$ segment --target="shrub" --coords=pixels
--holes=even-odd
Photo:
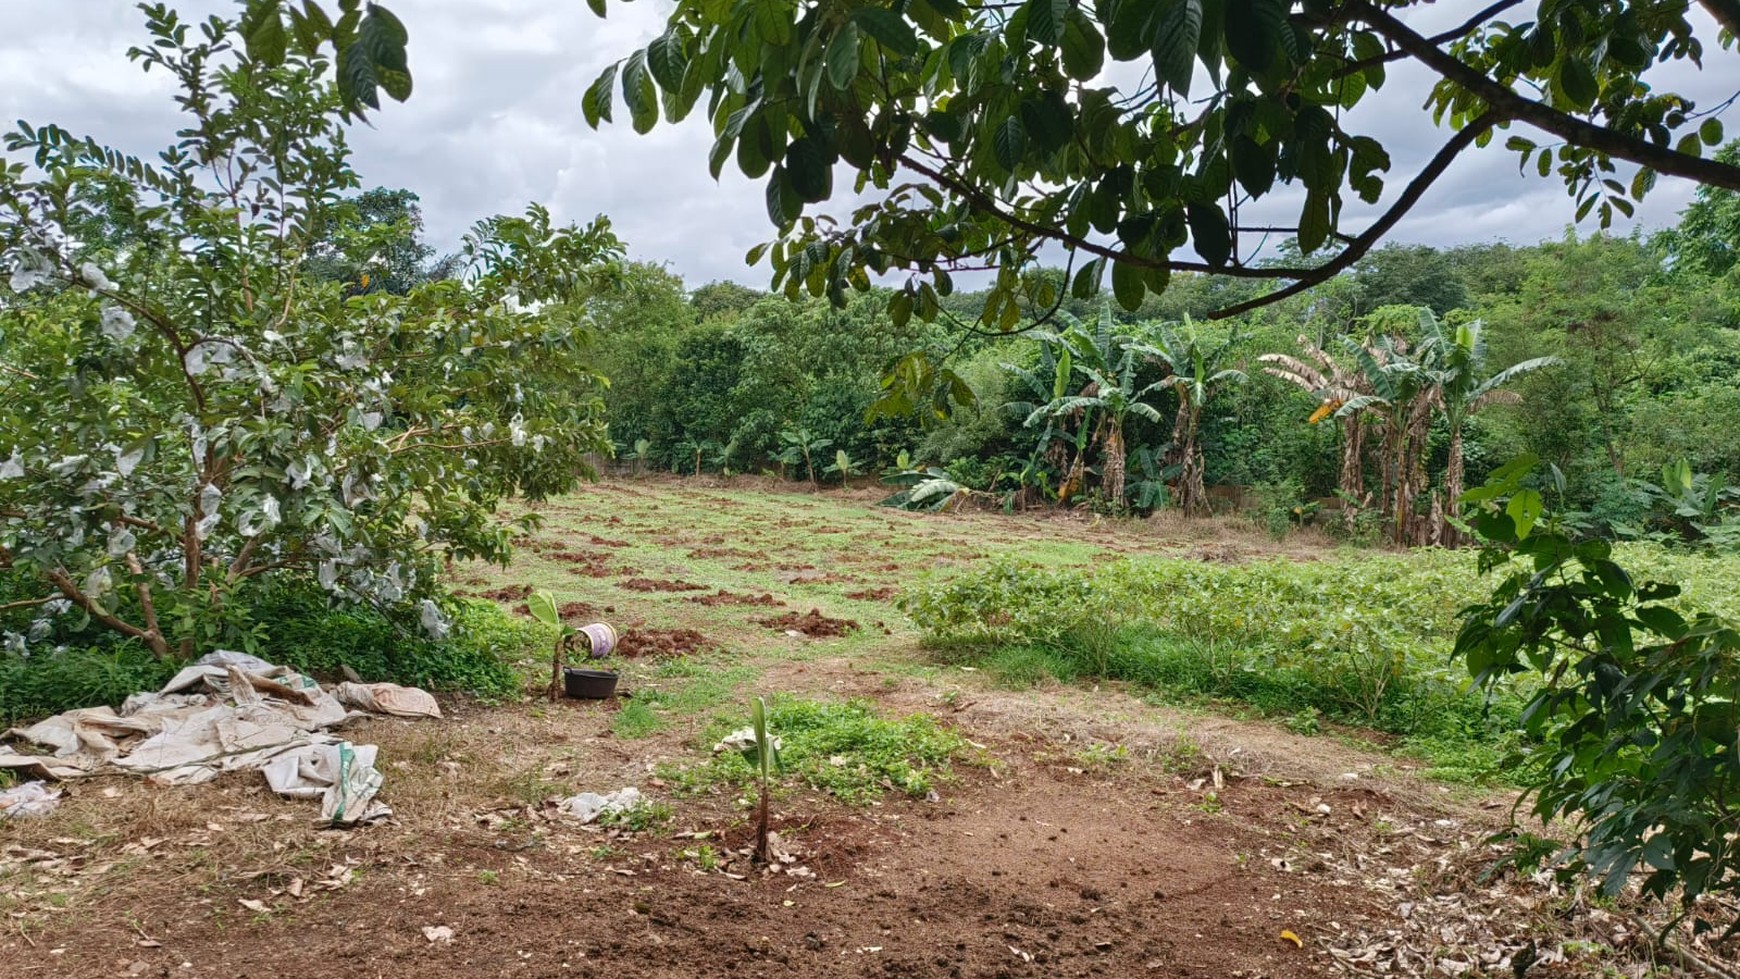
[[[1289,715],[1310,706],[1335,719],[1403,734],[1437,733],[1446,710],[1471,712],[1486,719],[1482,730],[1514,727],[1509,700],[1490,715],[1479,698],[1468,698],[1447,667],[1459,610],[1479,595],[1468,557],[1439,552],[1335,563],[1255,562],[1232,566],[1168,559],[1122,560],[1092,569],[1048,569],[1008,562],[993,563],[950,579],[928,578],[901,596],[901,606],[925,632],[928,644],[959,654],[986,657],[1009,681],[1029,683],[1038,669],[1059,677],[1100,676],[1191,695],[1239,700],[1272,714]]]
[[[505,557],[512,530],[492,519],[498,501],[514,492],[534,497],[572,487],[589,451],[605,449],[600,382],[578,360],[587,332],[586,297],[610,281],[622,247],[602,218],[586,228],[554,228],[546,210],[481,222],[465,240],[466,277],[429,283],[402,295],[321,279],[307,260],[321,247],[356,247],[358,266],[370,270],[370,235],[349,233],[342,193],[355,187],[329,60],[281,45],[269,62],[248,53],[234,22],[215,17],[196,30],[156,5],[146,11],[152,43],[130,54],[181,84],[188,126],[159,162],[141,161],[50,126],[21,126],[5,143],[33,161],[0,164],[0,257],[11,270],[0,293],[0,507],[8,518],[0,537],[9,564],[31,573],[58,610],[136,640],[160,657],[189,656],[258,621],[241,597],[257,579],[291,571],[313,575],[339,600],[383,604],[422,601],[420,622],[432,636],[447,628],[436,579],[443,558]]]

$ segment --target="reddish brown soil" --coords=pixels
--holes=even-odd
[[[691,629],[666,629],[645,628],[641,629],[629,629],[620,636],[615,655],[628,658],[685,656],[716,647],[717,643],[709,640],[701,633]]]
[[[842,636],[861,627],[857,621],[831,618],[821,614],[818,609],[811,609],[808,613],[800,614],[792,611],[775,617],[755,619],[758,624],[780,631],[794,630],[811,637],[831,637]]]
[[[1310,790],[1245,783],[1222,792],[1226,813],[1204,815],[1181,784],[1118,786],[1045,766],[1023,765],[996,778],[970,772],[936,804],[891,797],[880,807],[853,812],[821,800],[797,799],[775,822],[811,877],[755,874],[740,856],[725,869],[749,879],[700,872],[677,854],[694,843],[649,835],[612,841],[559,822],[533,836],[506,826],[378,827],[335,836],[315,867],[352,860],[359,873],[348,885],[299,902],[282,893],[296,866],[255,855],[200,899],[148,873],[134,874],[78,915],[53,917],[43,931],[0,935],[7,974],[93,979],[133,975],[244,979],[388,975],[428,979],[579,976],[597,979],[883,977],[934,979],[1089,979],[1093,977],[1288,977],[1335,973],[1323,944],[1344,929],[1395,925],[1394,915],[1364,887],[1337,886],[1332,874],[1269,859],[1290,841],[1336,851],[1371,843],[1372,831],[1349,817],[1310,821],[1298,816]],[[723,851],[744,842],[746,831],[723,803],[688,826],[727,833],[709,844]],[[423,928],[450,927],[452,940],[431,942]],[[1279,937],[1284,929],[1302,936],[1303,949]],[[612,856],[592,858],[592,849],[608,842]]]
[[[637,592],[681,592],[705,590],[705,586],[687,582],[665,579],[631,578],[616,583],[618,587]]]
[[[894,597],[899,590],[892,586],[883,586],[876,588],[847,593],[846,598],[864,601],[886,601]]]
[[[509,602],[522,601],[530,596],[532,589],[529,584],[515,584],[479,593],[478,597],[501,602]]]
[[[615,606],[609,605],[600,608],[589,603],[580,601],[573,601],[561,605],[558,610],[560,616],[564,621],[575,622],[588,622],[595,621],[600,614],[615,613]]]
[[[710,607],[729,606],[783,607],[785,603],[766,593],[758,595],[740,594],[720,589],[715,594],[700,596],[691,596],[685,600]]]
[[[804,570],[789,572],[781,576],[787,583],[800,584],[851,584],[860,583],[861,579],[835,571]]]
[[[727,547],[706,547],[690,550],[688,554],[689,558],[695,560],[726,558],[750,558],[758,556],[761,552],[741,548]]]
[[[605,538],[595,535],[587,535],[587,540],[595,546],[614,548],[621,548],[630,546],[630,543],[626,541]]]

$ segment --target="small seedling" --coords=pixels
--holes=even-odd
[[[766,865],[768,857],[769,814],[769,790],[771,774],[775,767],[784,768],[779,759],[778,744],[769,736],[765,700],[757,696],[751,703],[754,744],[743,749],[744,757],[755,767],[758,774],[759,798],[756,814],[756,841],[752,859],[757,865]]]
[[[555,702],[562,694],[563,668],[566,664],[566,654],[579,632],[561,621],[554,598],[546,591],[538,591],[528,597],[527,606],[534,619],[542,624],[558,630],[552,654],[552,671],[548,694],[548,699]]]

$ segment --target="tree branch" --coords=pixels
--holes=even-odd
[[[1364,21],[1398,47],[1447,80],[1467,90],[1505,118],[1521,121],[1566,140],[1570,143],[1648,167],[1662,174],[1686,178],[1710,186],[1740,191],[1740,167],[1679,153],[1631,135],[1581,119],[1519,94],[1445,52],[1387,12],[1364,0],[1351,0],[1345,10]]]
[[[1434,46],[1456,40],[1470,33],[1488,20],[1510,8],[1519,5],[1523,0],[1498,0],[1458,26],[1426,39]],[[1392,62],[1409,56],[1408,52],[1397,48],[1382,54],[1350,63],[1335,72],[1331,77],[1337,79],[1359,72],[1376,65]]]
[[[1740,0],[1700,0],[1700,4],[1719,24],[1730,32],[1740,38]]]
[[[93,619],[106,627],[130,637],[144,640],[158,658],[167,658],[169,654],[167,643],[161,635],[131,624],[106,611],[91,598],[83,593],[64,571],[58,569],[45,573],[49,580],[63,595],[88,613]]]
[[[1216,266],[1200,262],[1176,261],[1166,258],[1144,258],[1070,234],[1062,228],[1032,223],[1010,212],[989,194],[915,158],[909,153],[899,157],[901,163],[965,198],[971,206],[1011,226],[1041,238],[1057,241],[1069,247],[1103,258],[1142,268],[1159,268],[1239,278],[1292,278],[1310,274],[1311,268],[1260,268],[1237,265]]]
[[[1410,210],[1451,163],[1477,139],[1502,119],[1497,112],[1490,110],[1454,134],[1407,186],[1387,211],[1332,259],[1302,275],[1295,276],[1277,272],[1274,277],[1296,279],[1293,283],[1279,290],[1211,313],[1208,318],[1219,319],[1238,315],[1285,299],[1333,277],[1360,260]]]

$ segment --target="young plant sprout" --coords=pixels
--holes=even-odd
[[[752,860],[758,865],[765,865],[768,861],[769,813],[768,805],[770,776],[775,767],[784,768],[780,762],[778,740],[769,736],[765,700],[757,696],[751,703],[753,743],[743,748],[744,757],[758,770],[759,798],[756,817],[756,841]]]
[[[538,591],[528,597],[527,604],[532,617],[538,622],[558,630],[552,653],[552,677],[548,690],[548,699],[553,701],[561,697],[563,685],[563,668],[565,664],[566,652],[579,632],[561,621],[554,598],[547,591]]]

